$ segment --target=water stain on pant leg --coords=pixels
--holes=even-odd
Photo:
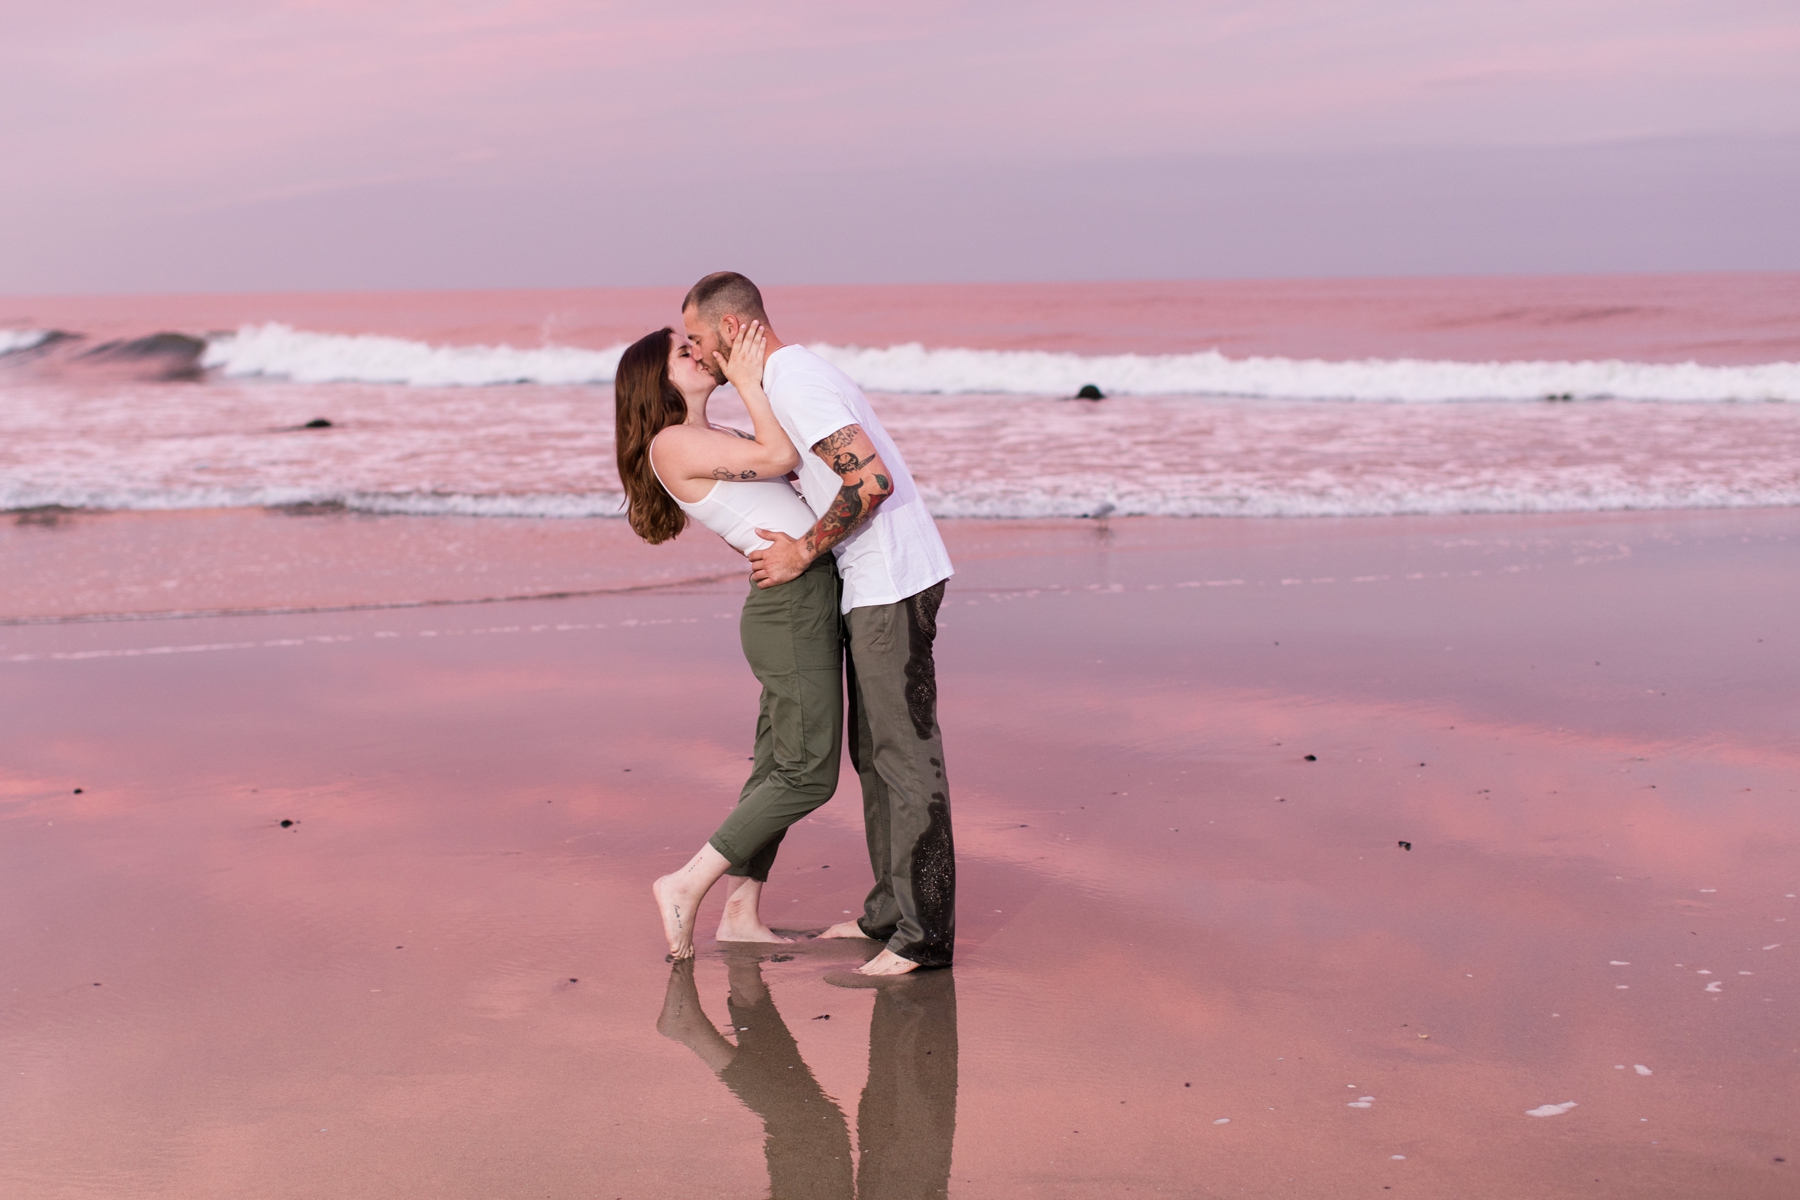
[[[927,740],[932,737],[936,729],[935,712],[937,693],[933,647],[937,626],[937,615],[946,589],[942,581],[904,601],[908,618],[909,640],[909,657],[904,669],[908,712],[919,740]]]
[[[948,966],[953,956],[955,924],[955,860],[947,796],[935,791],[927,808],[929,822],[913,847],[911,858],[911,885],[922,934],[917,944],[898,949],[896,953],[923,966]]]

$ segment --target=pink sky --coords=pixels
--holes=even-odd
[[[672,17],[590,0],[392,2],[163,0],[9,6],[0,47],[0,141],[9,183],[0,193],[0,293],[154,289],[663,283],[734,255],[791,282],[1800,266],[1800,245],[1766,191],[1792,197],[1800,163],[1800,14],[1788,0],[1537,0],[1479,5],[1426,0],[1066,3],[682,5]]]

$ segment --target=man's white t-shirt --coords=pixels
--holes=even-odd
[[[839,494],[842,480],[810,447],[846,426],[860,425],[880,454],[894,488],[869,521],[833,549],[843,583],[842,610],[892,603],[916,594],[954,573],[948,553],[899,451],[878,420],[862,391],[844,372],[804,347],[787,344],[768,357],[764,369],[764,387],[776,417],[801,453],[799,475],[802,494],[815,515],[822,516]]]

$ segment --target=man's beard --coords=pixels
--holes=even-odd
[[[706,354],[702,364],[718,385],[725,385],[728,381],[722,364],[710,354]],[[716,326],[713,331],[714,339],[721,348],[719,352],[725,359],[729,361],[730,341],[724,338],[720,329]]]

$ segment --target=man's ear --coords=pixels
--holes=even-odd
[[[719,330],[722,341],[728,345],[734,342],[741,328],[742,324],[736,314],[728,314],[722,316],[719,323]]]

